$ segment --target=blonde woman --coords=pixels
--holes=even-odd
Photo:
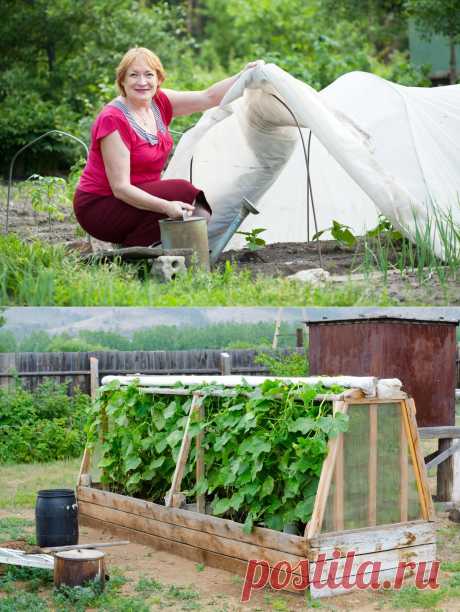
[[[160,88],[166,75],[159,58],[147,48],[133,48],[124,55],[117,69],[116,82],[120,95],[103,108],[92,126],[89,156],[74,198],[74,210],[79,223],[91,235],[98,239],[127,246],[148,246],[159,242],[160,236],[158,221],[164,218],[182,218],[184,213],[209,217],[211,210],[203,192],[186,180],[160,180],[173,143],[168,127],[173,117],[204,111],[218,104],[239,75],[233,76],[217,83],[202,91],[181,92]],[[257,62],[251,62],[244,70],[254,66]]]

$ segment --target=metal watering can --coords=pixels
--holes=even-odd
[[[207,271],[210,271],[210,265],[215,263],[225,247],[248,215],[249,213],[256,214],[260,213],[247,198],[243,198],[240,210],[223,234],[218,239],[213,249],[209,251],[207,228],[207,224],[205,218],[195,217],[190,217],[182,220],[166,219],[159,221],[163,249],[191,248],[194,251],[198,267]]]

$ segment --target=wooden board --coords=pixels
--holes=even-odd
[[[436,560],[436,544],[426,544],[428,545],[415,546],[404,549],[399,549],[379,552],[375,552],[369,555],[359,555],[354,559],[350,569],[345,569],[346,559],[338,559],[336,578],[337,581],[346,577],[352,582],[355,581],[360,565],[365,562],[376,563],[380,563],[379,582],[381,585],[384,580],[393,580],[396,574],[400,562],[430,562]],[[313,581],[310,585],[311,594],[313,598],[334,596],[355,590],[354,588],[348,589],[340,587],[332,589],[327,586],[328,585],[318,588]],[[359,572],[366,582],[370,582],[372,567],[370,564],[365,570]],[[325,583],[330,567],[330,561],[324,564],[324,569],[322,574]],[[309,568],[310,570],[310,580],[313,580],[315,568],[315,564],[311,563]]]
[[[89,487],[81,487],[77,487],[77,499],[79,504],[85,501],[103,508],[112,508],[143,517],[150,518],[172,525],[187,527],[196,531],[228,538],[234,540],[277,550],[305,558],[307,547],[305,539],[301,536],[292,535],[260,527],[255,527],[250,535],[243,532],[243,526],[233,521],[176,508],[167,508],[158,504],[122,495],[99,490]]]
[[[332,558],[332,553],[338,549],[343,557],[350,551],[354,551],[358,554],[366,554],[381,551],[435,543],[436,539],[435,523],[424,521],[412,521],[408,522],[368,528],[349,530],[338,533],[319,534],[309,541],[308,559],[315,559],[320,551],[326,553],[326,558]]]
[[[105,508],[86,502],[79,502],[79,516],[87,516],[99,519],[106,523],[130,528],[142,533],[154,535],[171,541],[178,542],[210,551],[218,551],[228,556],[248,561],[252,559],[264,559],[273,564],[286,559],[293,566],[299,563],[301,557],[271,548],[266,548],[259,545],[237,541],[220,535],[210,534],[181,526],[163,522],[155,519],[143,517],[123,511],[109,508]]]
[[[225,555],[220,552],[206,550],[195,546],[173,541],[157,536],[140,532],[135,529],[109,524],[97,518],[82,515],[81,520],[81,525],[97,529],[109,529],[112,534],[121,537],[125,537],[131,541],[173,554],[212,567],[219,568],[244,577],[246,573],[247,565],[246,561]],[[288,585],[286,590],[297,592]],[[152,564],[155,565],[156,561],[152,558]]]

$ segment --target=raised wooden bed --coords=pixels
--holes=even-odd
[[[289,561],[295,575],[301,573],[299,563],[308,558],[311,580],[314,575],[318,554],[326,555],[322,577],[327,577],[331,561],[337,560],[339,550],[337,580],[343,576],[356,577],[357,568],[365,561],[381,562],[380,579],[394,580],[400,561],[434,561],[436,554],[434,512],[416,426],[414,402],[396,386],[372,379],[352,379],[347,376],[347,381],[369,381],[338,395],[326,396],[332,402],[334,411],[348,413],[350,420],[349,431],[330,440],[328,455],[323,465],[311,519],[302,535],[294,535],[256,526],[250,534],[244,533],[242,525],[233,521],[177,507],[183,499],[180,490],[183,470],[190,446],[186,427],[170,492],[162,505],[103,490],[97,484],[91,484],[91,461],[89,452],[85,451],[77,489],[80,522],[93,527],[108,529],[116,535],[244,576],[250,559],[265,560],[272,566],[281,561]],[[145,392],[174,395],[181,394],[193,395],[192,410],[199,410],[204,395],[190,390],[159,386],[159,377],[139,377]],[[339,591],[310,585],[313,597],[336,595]],[[346,554],[353,550],[355,554],[352,564],[346,564]],[[197,507],[204,510],[204,499],[197,497]],[[197,460],[197,476],[206,468]],[[199,436],[196,442],[199,459],[201,441]],[[130,377],[117,377],[123,382],[129,382]],[[226,381],[240,377],[221,377]],[[170,386],[169,377],[162,377]],[[371,566],[364,574],[373,571]],[[308,383],[313,379],[301,379]]]

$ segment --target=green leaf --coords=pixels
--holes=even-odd
[[[301,417],[293,421],[288,424],[288,431],[295,432],[299,431],[304,434],[308,433],[315,430],[317,426],[316,421],[309,417]]]
[[[264,497],[272,493],[274,486],[274,480],[272,476],[268,476],[264,481],[261,490],[261,497]]]
[[[247,516],[243,526],[243,532],[247,534],[251,533],[253,529],[253,523],[254,525],[253,516],[251,512],[250,511]]]
[[[140,465],[142,461],[140,457],[138,456],[130,456],[125,459],[124,465],[125,463],[125,470],[128,471],[134,470]]]
[[[176,404],[175,399],[168,404],[168,405],[165,410],[164,409],[163,415],[166,420],[170,418],[175,415],[176,411]]]
[[[226,498],[221,498],[223,499],[217,499],[212,505],[213,514],[218,515],[224,514],[231,507],[231,503],[230,499]]]

